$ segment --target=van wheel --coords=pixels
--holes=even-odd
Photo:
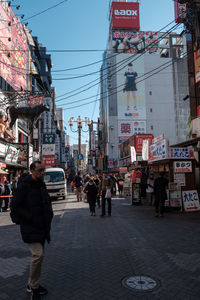
[[[64,200],[67,198],[64,196],[61,198]]]

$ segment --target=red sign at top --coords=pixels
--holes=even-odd
[[[112,28],[129,28],[138,30],[140,29],[139,12],[139,3],[134,2],[130,3],[124,2],[112,2],[111,11],[112,9]]]

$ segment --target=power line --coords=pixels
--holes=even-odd
[[[133,62],[138,59],[143,55],[144,55],[146,51],[142,52],[144,53],[138,54],[134,54],[130,56],[129,56],[123,60],[119,63],[112,65],[112,67],[114,67],[118,65],[118,67],[122,66],[122,68],[118,70],[116,68],[116,71],[111,74],[113,75],[120,71],[124,68],[124,64],[130,62],[130,61]],[[61,99],[57,100],[57,102],[65,100],[77,95],[83,92],[88,90],[97,85],[101,83],[99,82],[106,80],[107,78],[107,74],[104,74],[106,75],[101,78],[103,79],[85,89],[80,92],[78,92],[67,97],[65,97]],[[180,24],[176,24],[165,33],[159,37],[159,39],[163,39],[164,36],[168,35],[169,31],[173,29],[176,27],[180,26]],[[137,57],[133,60],[131,59],[136,56]],[[109,68],[107,66],[106,68],[102,70],[105,70]],[[96,80],[92,81],[95,82]],[[95,96],[96,95],[92,96],[95,97]],[[98,78],[97,80],[99,80]]]
[[[179,60],[185,57],[186,55],[187,57],[187,53],[181,58],[174,59],[172,63],[170,61],[170,64],[166,66],[152,74],[145,78],[140,80],[140,81],[137,82],[137,84],[143,81],[144,81],[149,78],[155,75],[156,75],[164,69],[170,66],[171,64],[172,66],[174,62]],[[74,109],[75,108],[80,107],[91,104],[92,103],[99,101],[100,99],[98,100],[94,100],[84,104],[80,105],[67,108],[63,109],[64,110]],[[115,92],[109,95],[110,96],[115,95],[119,92],[123,90],[123,89],[120,90]],[[105,99],[105,97],[102,97],[101,100]],[[151,73],[153,71],[152,69]],[[194,51],[189,51],[192,52]]]

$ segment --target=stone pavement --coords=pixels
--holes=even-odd
[[[200,213],[191,213],[167,212],[164,218],[155,218],[152,206],[129,206],[128,199],[115,198],[112,200],[113,208],[112,217],[99,218],[101,209],[97,209],[97,217],[90,217],[87,203],[81,202],[77,203],[74,195],[69,194],[67,200],[57,201],[53,204],[55,216],[52,227],[52,243],[46,246],[46,253],[43,267],[42,284],[49,290],[49,294],[41,299],[54,300],[127,300],[131,299],[192,300],[200,300]],[[30,299],[25,290],[26,283],[28,276],[28,267],[30,256],[28,249],[21,239],[18,226],[11,223],[8,213],[0,213],[0,300],[13,300]],[[131,277],[128,283],[136,289],[128,289],[122,285],[122,279]],[[140,278],[136,283],[132,276],[146,276]]]

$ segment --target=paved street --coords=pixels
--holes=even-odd
[[[99,218],[101,209],[97,209],[97,217],[91,217],[88,208],[88,204],[81,202],[77,203],[74,195],[69,194],[67,200],[53,203],[55,215],[52,227],[52,243],[46,247],[46,254],[43,267],[42,284],[49,290],[49,294],[42,299],[51,300],[82,300],[141,299],[154,299],[199,300],[200,296],[200,213],[183,214],[169,211],[163,219],[154,217],[153,208],[146,206],[129,206],[128,199],[113,198],[113,208],[112,217]],[[28,275],[28,267],[30,256],[26,246],[21,240],[18,226],[11,224],[8,213],[0,213],[0,220],[0,300],[10,300],[29,299],[29,295],[25,292],[25,288]],[[122,280],[131,277],[145,275],[136,283],[132,277],[128,282],[134,289],[129,289],[123,286]],[[145,287],[150,288],[147,292]]]

